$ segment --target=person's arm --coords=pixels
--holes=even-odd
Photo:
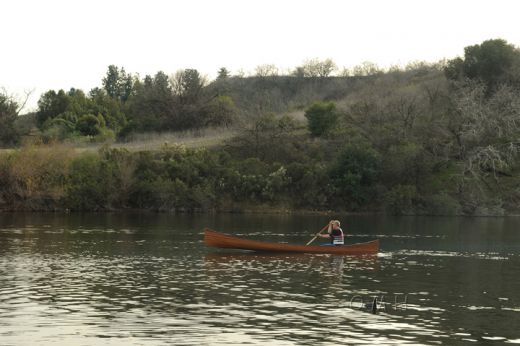
[[[316,234],[320,237],[325,238],[330,238],[331,235],[327,233],[328,234]]]

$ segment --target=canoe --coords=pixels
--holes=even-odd
[[[296,245],[281,243],[276,243],[246,239],[241,238],[217,232],[208,228],[204,228],[204,241],[207,246],[221,248],[228,248],[269,252],[285,252],[308,253],[331,254],[364,254],[377,253],[379,250],[379,240],[375,240],[363,243],[359,243],[350,245],[332,246],[316,246]]]

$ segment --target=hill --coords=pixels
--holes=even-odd
[[[2,153],[0,157],[0,203],[4,208],[98,210],[125,208],[186,211],[238,211],[251,208],[271,208],[285,210],[383,211],[395,214],[461,215],[493,215],[518,214],[520,207],[520,183],[518,154],[520,131],[520,50],[502,40],[490,40],[466,49],[464,57],[437,64],[421,63],[384,72],[372,69],[354,76],[306,75],[305,71],[288,76],[266,74],[249,77],[223,75],[208,84],[195,70],[184,70],[169,78],[163,73],[137,80],[119,68],[111,67],[104,81],[104,89],[93,90],[87,95],[79,90],[50,92],[42,97],[39,112],[33,116],[41,142],[60,141],[78,147],[78,143],[110,141],[110,145],[89,144],[86,150],[73,150],[63,145],[41,149],[31,146]],[[182,137],[183,133],[208,134],[203,136]],[[17,127],[7,126],[3,139]],[[15,109],[12,104],[4,102],[5,109]]]

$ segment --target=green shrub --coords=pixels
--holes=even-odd
[[[87,136],[98,136],[101,132],[101,123],[98,117],[91,114],[87,114],[79,117],[77,122],[76,127],[81,134]]]
[[[355,208],[370,203],[375,196],[375,186],[380,173],[380,157],[378,153],[368,145],[360,143],[361,144],[348,145],[341,153],[329,172],[330,179],[335,189],[335,195],[347,202],[350,206]]]
[[[99,210],[112,208],[111,202],[116,199],[117,189],[116,178],[118,174],[113,163],[106,161],[102,161],[98,154],[83,154],[74,159],[71,165],[67,185],[67,205],[74,210]]]
[[[330,181],[327,170],[323,165],[315,164],[304,164],[295,162],[287,166],[287,179],[289,180],[288,187],[289,195],[295,206],[316,207],[325,208],[331,194]]]
[[[336,110],[336,106],[334,102],[314,102],[305,112],[305,116],[308,121],[308,126],[310,133],[314,136],[318,137],[324,135],[328,133],[337,126],[338,120],[338,114]]]

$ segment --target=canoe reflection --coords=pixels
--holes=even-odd
[[[206,255],[204,260],[208,269],[221,267],[226,268],[232,267],[247,268],[253,265],[262,267],[277,265],[282,266],[284,270],[288,270],[292,267],[299,270],[302,267],[317,267],[338,273],[342,273],[344,269],[348,270],[351,269],[376,270],[378,266],[378,259],[377,254],[344,255],[322,254],[284,253],[255,252],[214,252]]]

